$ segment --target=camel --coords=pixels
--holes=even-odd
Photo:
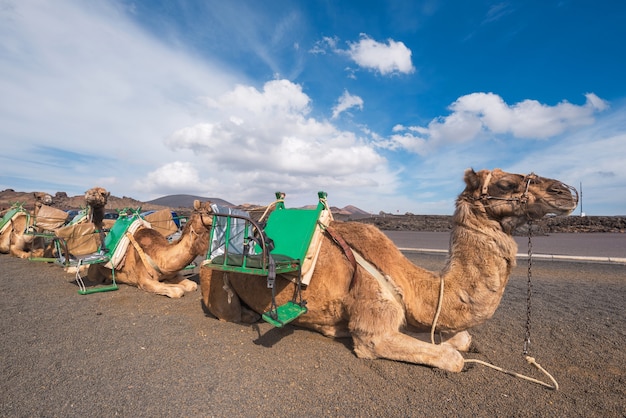
[[[45,232],[36,223],[38,217],[43,206],[52,204],[52,196],[43,192],[34,192],[35,203],[32,215],[26,211],[22,211],[11,220],[11,224],[5,228],[0,236],[0,253],[8,253],[21,258],[41,257],[46,254],[51,255],[54,248],[50,245],[44,249],[43,238],[24,233],[29,229],[38,233]],[[111,193],[100,187],[95,187],[85,192],[85,201],[89,209],[86,221],[93,223],[96,228],[102,235],[105,225],[103,221],[104,215],[104,208]],[[60,218],[51,223],[47,221],[45,231],[54,232],[61,228],[65,220]],[[45,207],[49,210],[54,210],[55,214],[62,211]]]
[[[26,258],[43,255],[43,246],[40,239],[32,234],[27,234],[29,229],[38,232],[34,222],[40,210],[43,205],[48,205],[52,203],[52,196],[44,192],[34,192],[33,195],[35,199],[33,214],[24,209],[15,214],[9,222],[5,226],[0,234],[0,253],[12,255],[21,258]]]
[[[89,209],[88,212],[88,221],[94,223],[97,230],[102,230],[104,227],[103,222],[105,213],[104,209],[108,201],[110,194],[110,192],[101,187],[95,187],[85,191],[85,201]]]
[[[308,287],[302,290],[308,312],[294,320],[292,324],[319,332],[328,337],[351,337],[356,357],[367,359],[381,358],[419,364],[459,373],[465,365],[461,352],[469,350],[472,338],[467,330],[480,324],[492,316],[499,304],[512,269],[516,262],[517,245],[511,235],[513,230],[525,222],[538,219],[548,214],[563,215],[571,213],[577,205],[578,195],[575,189],[558,181],[533,174],[525,175],[507,173],[499,169],[475,171],[469,168],[464,174],[465,190],[457,197],[447,263],[440,273],[427,271],[410,262],[377,227],[361,223],[332,221],[328,229],[341,238],[351,249],[345,250],[326,234],[313,276]],[[257,322],[260,313],[268,311],[271,305],[271,295],[264,278],[233,272],[226,273],[203,266],[199,272],[203,306],[219,320],[246,323]],[[292,300],[296,286],[290,281],[278,278],[275,283],[276,301],[280,305]],[[428,337],[439,307],[435,330],[441,337],[441,344],[431,344]],[[348,259],[348,251],[361,256],[367,262],[353,265]]]
[[[140,228],[132,236],[132,245],[128,245],[123,263],[115,268],[115,278],[116,282],[135,286],[146,291],[174,298],[180,298],[187,292],[195,291],[197,287],[196,283],[180,276],[179,272],[191,263],[197,256],[207,254],[212,218],[209,202],[202,203],[195,200],[194,209],[185,226],[179,239],[170,244],[162,234],[151,228]],[[101,283],[106,280],[112,281],[112,271],[103,264],[91,264],[88,270],[87,277],[90,282]]]

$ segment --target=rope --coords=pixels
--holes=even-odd
[[[435,344],[434,335],[437,321],[441,311],[443,302],[444,286],[444,279],[443,275],[441,275],[440,282],[440,287],[438,300],[437,307],[433,321],[433,322],[430,335],[432,344]]]
[[[84,291],[86,290],[86,287],[82,278],[80,274],[80,268],[82,263],[82,259],[78,259],[77,265],[76,268],[76,272],[75,277],[76,275],[76,281],[79,287],[79,290]]]
[[[259,223],[263,221],[263,220],[271,209],[275,207],[279,202],[284,202],[284,199],[278,199],[269,205],[268,205],[265,210],[261,217],[259,219]]]
[[[526,338],[524,342],[524,356],[527,362],[535,367],[544,374],[552,381],[552,385],[522,374],[510,371],[481,360],[475,359],[464,359],[464,363],[477,363],[512,376],[535,383],[557,391],[559,387],[558,383],[551,374],[544,369],[533,357],[527,355],[530,342],[530,296],[531,264],[532,248],[529,234],[529,268],[528,272],[529,292],[527,302],[527,319]],[[444,279],[442,274],[440,281],[440,287],[437,306],[430,333],[431,343],[435,345],[434,336],[437,321],[442,308],[444,291]],[[531,226],[529,224],[529,232]]]
[[[478,359],[465,359],[464,362],[467,363],[476,363],[481,364],[488,367],[512,376],[532,382],[554,390],[558,390],[559,386],[557,382],[551,374],[546,371],[543,367],[536,362],[534,358],[529,356],[525,356],[526,361],[534,366],[543,373],[552,381],[552,385],[549,384],[525,375],[510,371]]]

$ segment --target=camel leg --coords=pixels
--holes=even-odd
[[[12,255],[19,258],[25,259],[29,258],[31,253],[23,250],[14,245],[10,247],[10,251],[11,255]]]
[[[173,276],[162,281],[166,283],[179,286],[186,292],[192,292],[197,290],[197,284],[193,281],[183,277],[179,273]]]
[[[405,311],[403,306],[396,296],[389,290],[381,286],[378,281],[368,274],[360,274],[347,300],[347,310],[350,317],[349,322],[349,328],[353,338],[355,354],[359,357],[370,359],[381,358],[427,365],[455,372],[460,372],[464,365],[464,360],[461,354],[455,348],[448,344],[436,345],[421,341],[399,331],[404,327],[405,319]]]
[[[354,347],[354,351],[359,358],[373,359],[378,358],[382,358],[413,363],[426,365],[454,372],[460,372],[463,368],[464,364],[464,360],[461,354],[454,348],[447,344],[434,345],[420,341],[405,334],[398,332],[392,332],[381,335],[370,335],[366,336],[358,335],[353,335]]]
[[[200,281],[203,303],[210,313],[220,320],[231,322],[244,323],[254,323],[258,321],[260,317],[257,313],[242,306],[240,298],[231,286],[228,277],[228,273],[220,272],[215,272],[209,268],[203,267],[200,271]]]
[[[472,338],[468,331],[464,331],[456,333],[449,332],[435,333],[435,343],[444,343],[449,345],[462,352],[468,352],[471,345]],[[406,334],[423,342],[431,343],[431,338],[430,333],[405,331]]]
[[[185,290],[179,285],[163,283],[155,280],[143,278],[139,280],[137,285],[139,288],[148,292],[166,296],[172,298],[180,298],[184,296]]]
[[[136,278],[135,284],[136,282],[137,287],[148,292],[166,296],[172,298],[180,298],[184,296],[185,292],[183,286],[157,281],[159,280],[152,278],[145,268],[133,273]],[[120,282],[125,282],[121,276],[120,278]]]

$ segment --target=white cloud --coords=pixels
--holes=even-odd
[[[427,127],[417,126],[407,127],[399,126],[393,127],[394,134],[386,141],[381,142],[381,146],[393,149],[401,148],[413,152],[424,155],[446,144],[467,142],[488,135],[511,135],[516,138],[525,139],[544,139],[556,136],[572,129],[593,124],[595,114],[608,108],[608,104],[593,93],[586,94],[586,103],[582,105],[575,105],[565,101],[553,106],[542,104],[535,100],[525,100],[510,106],[498,95],[491,93],[473,93],[461,97],[448,107],[453,112],[447,116],[433,119]]]
[[[336,119],[341,113],[353,107],[356,107],[362,110],[363,108],[363,100],[361,97],[352,95],[346,90],[339,99],[337,105],[333,107],[332,119]]]
[[[407,74],[412,74],[415,70],[411,58],[412,54],[411,50],[402,42],[388,39],[387,43],[375,41],[366,34],[361,34],[359,41],[355,42],[348,42],[348,49],[342,49],[337,46],[339,39],[336,37],[325,37],[315,43],[314,47],[309,50],[310,54],[323,55],[329,50],[334,53],[347,56],[360,67],[370,70],[376,71],[383,75],[391,75],[400,73]],[[354,78],[354,69],[347,68],[350,78]]]
[[[47,2],[20,0],[0,10],[0,105],[0,134],[12,145],[2,150],[12,157],[3,163],[3,169],[12,173],[20,172],[32,180],[48,181],[70,193],[75,189],[81,193],[103,178],[116,187],[127,187],[140,175],[171,156],[171,151],[161,143],[163,138],[175,129],[197,121],[201,95],[218,94],[234,85],[234,79],[245,80],[231,69],[214,67],[180,48],[173,49],[151,37],[125,16],[115,3],[62,0]],[[124,193],[140,196],[143,189]],[[54,156],[49,152],[40,152],[45,149],[54,149]],[[51,171],[53,167],[64,172]]]
[[[322,121],[308,116],[311,100],[302,90],[301,86],[286,80],[273,80],[264,84],[263,89],[240,85],[218,97],[206,99],[213,114],[204,122],[176,130],[167,138],[166,143],[172,150],[191,150],[208,170],[204,175],[218,181],[218,188],[224,192],[239,193],[239,188],[246,188],[249,200],[251,191],[258,190],[257,198],[265,200],[271,194],[270,189],[287,187],[295,194],[312,194],[311,190],[331,188],[335,192],[348,195],[357,188],[375,190],[384,187],[388,188],[395,182],[394,175],[388,172],[386,160],[375,151],[374,147],[351,132],[339,130],[327,121]],[[345,92],[343,102],[346,108],[358,105],[360,99]]]
[[[201,182],[199,174],[196,168],[189,162],[176,161],[168,163],[149,173],[140,181],[136,181],[136,187],[142,187],[151,190],[158,190],[163,193],[176,194],[183,190],[197,192],[206,190],[206,185]]]
[[[402,73],[409,74],[415,71],[411,59],[411,50],[405,46],[404,42],[389,39],[387,44],[375,41],[363,33],[359,42],[349,43],[349,49],[347,53],[353,61],[362,67],[380,72],[383,75],[398,73]]]

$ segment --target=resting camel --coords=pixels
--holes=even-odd
[[[426,365],[455,372],[462,371],[464,360],[460,352],[469,350],[471,338],[467,330],[482,323],[491,317],[499,304],[512,269],[515,265],[517,246],[511,234],[516,227],[530,220],[538,219],[548,214],[565,215],[574,210],[578,199],[576,190],[556,180],[530,175],[510,174],[499,169],[475,171],[469,168],[465,173],[465,190],[457,197],[447,263],[441,273],[430,272],[415,265],[405,257],[383,233],[374,226],[353,222],[332,222],[329,228],[349,245],[353,254],[359,254],[372,266],[368,270],[360,264],[353,266],[340,246],[326,235],[310,285],[301,292],[309,311],[295,320],[293,324],[317,331],[328,337],[352,337],[354,353],[360,358],[372,359],[382,358]],[[254,322],[271,307],[271,295],[264,278],[238,273],[226,273],[201,267],[200,278],[203,303],[214,316],[221,320],[240,322]],[[278,306],[287,302],[294,296],[295,285],[289,281],[277,278],[275,286]],[[439,303],[440,310],[435,331],[442,334],[443,344],[432,344],[421,340],[430,331]],[[440,286],[443,282],[443,299],[439,302]]]
[[[43,248],[35,248],[39,242],[34,235],[25,234],[29,227],[34,229],[34,222],[42,205],[48,205],[52,203],[52,196],[43,192],[33,192],[35,200],[33,213],[22,212],[13,217],[9,225],[7,225],[0,235],[0,253],[9,254],[21,258],[28,258],[32,256],[39,256],[43,255]]]
[[[194,291],[198,288],[196,283],[180,276],[179,272],[191,263],[197,256],[207,254],[212,218],[209,202],[201,203],[195,200],[194,209],[185,226],[179,239],[170,244],[162,234],[153,229],[147,228],[140,228],[133,234],[133,238],[136,243],[127,247],[124,264],[115,268],[115,278],[118,283],[123,283],[135,286],[146,291],[167,296],[173,298],[180,298],[187,292]],[[98,283],[112,279],[112,271],[103,264],[91,264],[88,270],[88,281]]]

